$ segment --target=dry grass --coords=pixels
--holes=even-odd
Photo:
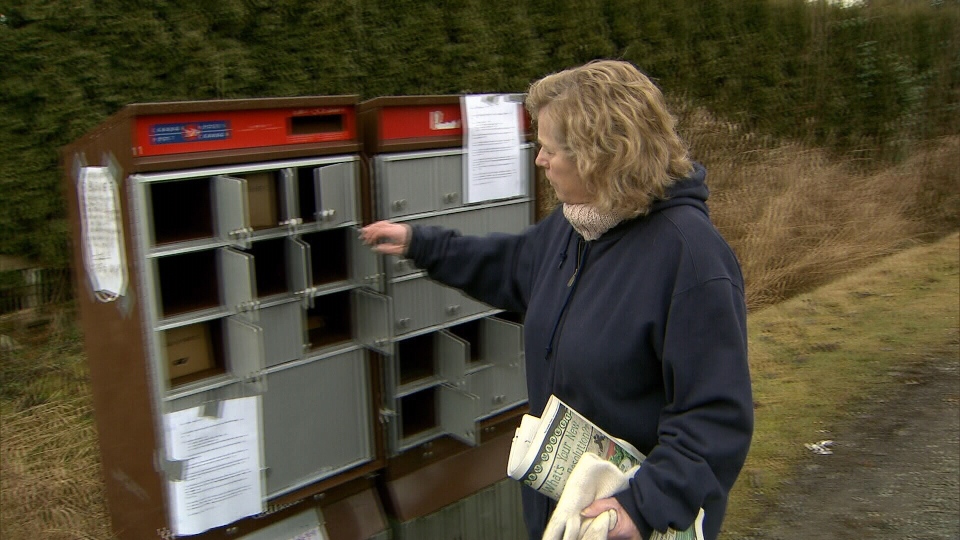
[[[753,310],[812,289],[923,240],[931,240],[957,230],[960,203],[960,136],[932,142],[916,151],[905,163],[880,170],[870,170],[867,164],[830,159],[823,150],[807,148],[795,143],[779,143],[740,131],[735,125],[718,121],[702,110],[681,108],[681,126],[698,159],[706,164],[711,192],[710,207],[714,221],[740,258],[746,282],[748,306]]]
[[[823,150],[791,142],[781,142],[741,130],[737,125],[717,119],[701,108],[680,102],[673,104],[684,139],[689,143],[696,159],[707,166],[711,216],[740,259],[746,282],[748,307],[755,310],[812,289],[917,243],[936,239],[960,228],[960,135],[922,144],[905,162],[877,170],[876,164],[832,158]],[[548,184],[540,177],[538,211],[542,217],[558,203]]]
[[[0,472],[3,488],[0,493],[0,536],[5,540],[111,539],[108,517],[103,499],[104,488],[100,473],[100,463],[88,395],[70,400],[57,400],[4,416],[0,428]]]
[[[105,540],[112,538],[106,506],[90,393],[86,373],[85,359],[80,349],[80,339],[72,310],[60,308],[50,313],[27,311],[0,317],[0,334],[13,338],[0,352],[2,383],[0,407],[0,536],[3,540],[70,539],[88,539]]]
[[[802,442],[813,437],[810,429],[828,421],[864,387],[877,384],[875,364],[857,351],[883,358],[876,344],[902,340],[904,349],[928,337],[917,325],[903,328],[904,317],[921,322],[933,312],[922,281],[904,289],[918,294],[897,295],[883,304],[890,277],[921,270],[910,267],[910,259],[897,258],[903,271],[888,267],[868,279],[808,297],[795,298],[775,311],[759,310],[838,279],[903,249],[939,238],[958,229],[960,136],[930,143],[900,165],[873,171],[860,162],[831,159],[823,151],[757,137],[681,103],[678,109],[684,135],[708,169],[713,218],[740,257],[746,277],[751,317],[751,354],[758,401],[758,434],[744,478],[735,491],[729,525],[742,528],[790,473]],[[83,356],[72,312],[65,310],[33,318],[46,325],[0,318],[0,334],[20,341],[21,349],[0,349],[0,415],[0,536],[3,540],[64,539],[110,539],[110,535]],[[934,287],[956,308],[956,235],[945,241],[953,250],[953,267],[939,270],[952,277],[954,288]],[[820,380],[834,381],[835,403],[815,399]],[[541,215],[557,202],[547,195],[539,202]],[[840,324],[858,328],[858,334],[830,330]],[[947,323],[955,340],[957,323],[955,310]],[[868,291],[862,298],[849,291]],[[837,362],[846,353],[849,363]],[[541,182],[543,195],[551,190]],[[807,319],[823,322],[810,326]]]

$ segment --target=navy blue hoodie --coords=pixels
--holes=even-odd
[[[717,538],[725,510],[728,494],[746,458],[753,430],[753,408],[747,356],[746,315],[742,274],[736,257],[708,218],[705,170],[697,164],[692,174],[672,186],[666,199],[655,202],[649,214],[622,223],[593,241],[586,241],[569,225],[560,208],[520,235],[462,236],[452,230],[415,226],[407,255],[433,278],[496,307],[523,314],[528,395],[531,414],[539,414],[552,393],[613,435],[626,440],[648,456],[626,490],[616,496],[646,539],[652,530],[687,529],[702,506],[705,512],[704,532],[707,539]],[[551,500],[524,486],[523,495],[524,516],[531,539],[539,539],[555,505]]]

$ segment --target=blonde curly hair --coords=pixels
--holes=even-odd
[[[541,112],[550,116],[557,130],[551,135],[574,162],[594,205],[600,210],[626,217],[633,217],[647,213],[654,200],[664,198],[668,187],[678,179],[687,176],[693,168],[687,147],[676,132],[676,118],[668,111],[662,94],[653,82],[629,62],[615,60],[597,60],[584,65],[549,75],[531,84],[524,104],[535,122]]]

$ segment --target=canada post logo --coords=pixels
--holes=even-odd
[[[176,143],[188,143],[230,139],[230,123],[226,121],[210,121],[206,122],[191,122],[150,125],[150,136],[151,144],[158,145]]]

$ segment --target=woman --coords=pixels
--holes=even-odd
[[[590,517],[613,508],[617,518],[608,538],[649,538],[652,530],[686,530],[703,508],[705,538],[717,538],[729,492],[745,460],[753,429],[752,399],[747,358],[746,317],[742,277],[737,258],[708,218],[705,169],[690,160],[658,88],[631,64],[619,61],[597,61],[536,80],[529,89],[525,104],[536,125],[540,149],[536,159],[563,205],[522,234],[467,238],[451,230],[379,222],[362,229],[363,239],[381,253],[406,256],[437,280],[502,309],[523,313],[529,407],[539,413],[552,393],[614,436],[627,440],[647,456],[626,490],[591,504],[582,515]],[[540,538],[556,504],[525,486],[523,493],[524,517],[531,539]]]

